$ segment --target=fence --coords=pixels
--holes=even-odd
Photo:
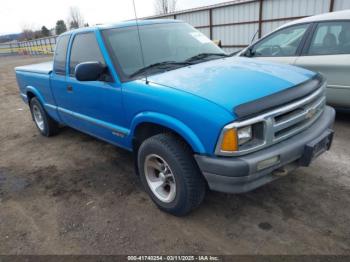
[[[193,9],[171,13],[171,14],[148,17],[144,19],[155,19],[162,18],[179,19],[189,23],[213,40],[221,40],[223,48],[229,52],[235,51],[244,47],[249,44],[253,36],[257,31],[260,37],[270,32],[285,23],[305,17],[317,14],[342,10],[346,9],[350,9],[350,0],[236,0],[230,2],[206,7]],[[52,54],[56,43],[56,37],[50,37],[25,42],[6,44],[0,44],[0,54],[29,54],[33,55],[42,54]]]
[[[3,55],[45,55],[52,54],[54,51],[56,43],[57,37],[58,36],[54,36],[50,37],[31,40],[30,41],[18,42],[14,42],[10,43],[0,44],[0,56]]]

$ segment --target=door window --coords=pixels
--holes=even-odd
[[[309,24],[303,24],[282,29],[272,34],[259,42],[253,47],[252,51],[252,55],[256,57],[276,57],[291,56],[295,56],[298,48],[302,40],[304,35],[308,28]]]
[[[57,74],[65,75],[66,73],[66,62],[67,48],[69,40],[70,35],[64,35],[59,38],[55,51],[54,62],[54,72]]]
[[[332,22],[320,23],[317,27],[310,45],[308,53],[310,55],[325,55],[346,54],[350,54],[350,22],[343,22]]]
[[[75,69],[76,65],[83,62],[96,61],[105,64],[102,53],[101,52],[99,48],[99,46],[96,40],[95,35],[94,33],[82,33],[84,34],[79,34],[75,36],[72,46],[71,50],[70,61],[70,75],[74,77]]]

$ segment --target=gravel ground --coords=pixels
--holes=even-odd
[[[301,168],[290,175],[254,191],[243,195],[232,195],[210,192],[200,208],[185,218],[177,218],[159,211],[146,195],[133,171],[132,154],[65,127],[57,137],[45,138],[39,135],[31,119],[28,108],[19,97],[13,67],[48,60],[50,58],[12,57],[0,58],[0,246],[0,254],[212,254],[350,254],[350,115],[338,115],[335,126],[336,134],[332,150],[324,154],[308,168]]]

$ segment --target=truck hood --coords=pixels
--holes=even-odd
[[[240,105],[275,93],[290,88],[308,80],[316,75],[315,73],[301,68],[246,58],[235,57],[213,60],[191,66],[181,68],[152,76],[147,79],[151,82],[184,91],[213,102],[232,112],[234,108]]]

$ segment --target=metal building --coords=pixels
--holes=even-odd
[[[209,38],[222,41],[223,48],[227,51],[231,52],[243,48],[249,44],[254,34],[258,31],[258,36],[261,37],[282,25],[293,20],[302,18],[313,15],[341,10],[350,9],[350,0],[238,0],[229,2],[200,8],[175,12],[170,14],[147,17],[147,19],[165,18],[170,19],[177,19],[185,21],[189,23],[208,36]]]
[[[237,0],[219,4],[200,8],[185,10],[165,15],[151,16],[143,19],[154,19],[158,18],[179,19],[187,22],[191,24],[210,38],[214,40],[222,40],[223,48],[228,52],[232,52],[241,49],[249,44],[254,34],[258,31],[258,36],[260,37],[272,31],[281,25],[296,19],[317,14],[341,10],[350,9],[350,0]],[[52,37],[16,43],[0,44],[0,55],[23,54],[39,55],[42,54],[51,54],[55,47],[57,35]]]

